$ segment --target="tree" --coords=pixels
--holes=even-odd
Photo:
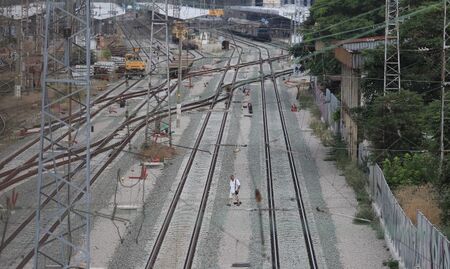
[[[443,25],[442,5],[431,5],[434,3],[441,3],[437,1],[420,1],[409,1],[410,7],[407,14],[414,14],[414,16],[408,19],[403,19],[400,26],[401,84],[402,88],[421,94],[426,102],[430,102],[434,99],[439,98],[440,74],[440,61],[442,41],[442,27],[435,27],[438,25]],[[381,46],[376,49],[364,52],[365,63],[364,68],[368,78],[362,81],[362,94],[369,103],[374,97],[383,93],[384,55],[384,47]]]
[[[366,138],[371,141],[376,149],[375,154],[377,160],[383,160],[388,157],[398,154],[399,150],[404,151],[421,149],[423,144],[422,120],[423,106],[423,101],[420,95],[413,92],[403,90],[403,91],[389,93],[384,96],[377,96],[372,103],[361,108],[354,110],[359,126],[362,130]]]
[[[306,22],[313,26],[306,35],[306,39],[311,39],[311,38],[337,34],[337,35],[323,40],[327,41],[335,39],[347,39],[352,37],[355,33],[342,33],[342,32],[375,25],[384,21],[384,10],[377,0],[345,0],[339,1],[317,0],[312,6],[310,11],[312,19]],[[358,16],[358,15],[363,14],[365,15]]]

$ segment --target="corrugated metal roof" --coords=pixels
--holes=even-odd
[[[96,2],[92,2],[92,8],[91,12],[93,16],[94,19],[101,20],[107,19],[112,17],[119,16],[125,14],[125,10],[117,4],[113,3]]]
[[[350,52],[356,52],[367,49],[374,49],[379,46],[384,45],[384,41],[385,37],[383,36],[375,36],[371,37],[368,37],[356,39],[347,40],[339,42],[337,43],[342,47]],[[389,38],[389,41],[392,41],[392,38]]]
[[[298,18],[292,17],[294,14],[296,9],[295,5],[291,4],[287,4],[277,7],[272,7],[250,6],[232,6],[228,7],[229,9],[234,10],[249,12],[253,12],[265,14],[276,15],[286,18],[291,19],[297,20],[301,22],[305,19],[310,15],[309,8],[304,6],[297,7],[300,11],[300,13],[306,15],[304,16],[298,16]]]
[[[335,58],[342,64],[348,67],[348,68],[357,69],[361,69],[363,66],[364,62],[364,58],[361,53],[359,53],[351,52],[344,48],[340,47],[339,47],[334,50],[335,54]]]
[[[203,16],[208,15],[208,9],[203,9],[186,6],[181,6],[180,9],[180,19],[184,20],[191,19]],[[168,16],[173,17],[175,17],[173,5],[169,4],[168,5]],[[149,8],[151,7],[151,3],[146,2],[142,2],[138,4],[145,8]],[[158,4],[158,5],[163,11],[164,7],[165,9],[164,4]],[[155,12],[160,13],[160,9]]]
[[[353,43],[343,44],[342,47],[349,51],[359,51],[367,49],[374,49],[379,46],[382,45],[384,45],[384,39],[383,41],[379,41],[361,42],[357,42]]]

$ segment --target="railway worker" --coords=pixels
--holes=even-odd
[[[230,175],[230,186],[229,201],[227,205],[227,206],[231,206],[232,201],[235,205],[240,206],[241,203],[238,196],[240,188],[240,181],[232,175]],[[234,203],[233,201],[234,199]]]

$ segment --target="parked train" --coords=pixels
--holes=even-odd
[[[228,18],[227,22],[230,30],[234,33],[238,34],[242,36],[248,37],[258,41],[264,41],[269,42],[272,40],[271,37],[270,29],[264,24],[262,22],[252,21],[244,19],[232,18]]]

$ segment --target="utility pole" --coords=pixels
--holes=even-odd
[[[450,0],[444,0],[444,14],[443,37],[442,56],[441,79],[441,110],[440,133],[440,158],[439,169],[440,177],[444,177],[444,171],[446,152],[448,152],[447,146],[448,142],[445,136],[449,134],[445,130],[446,124],[445,120],[447,115],[446,110],[447,102],[449,101],[447,98],[447,89],[450,84],[450,71],[447,67],[447,64],[450,60],[450,56],[448,52],[449,46],[448,42],[450,38],[450,33],[449,24],[450,22],[448,13],[450,5]]]
[[[398,18],[399,14],[399,0],[386,0],[385,11],[386,22],[385,29],[385,39],[384,46],[385,44],[384,57],[384,85],[383,89],[385,94],[391,91],[399,91],[401,88],[400,78],[401,74],[400,65],[399,34],[399,22]]]
[[[156,70],[159,65],[163,71],[162,65],[165,61],[165,70],[167,85],[167,95],[169,130],[168,129],[169,143],[170,147],[172,147],[172,125],[171,114],[170,91],[170,77],[169,66],[170,62],[169,55],[169,30],[168,7],[168,0],[165,0],[163,3],[159,4],[158,0],[152,0],[150,5],[151,15],[150,55],[148,60],[149,70],[149,87],[147,92],[146,125],[144,146],[149,146],[151,142],[151,129],[149,120],[151,90],[151,80],[152,70]],[[162,40],[163,40],[161,49],[165,48],[165,60],[161,62],[156,62],[153,69],[153,55],[155,51],[154,38],[156,34],[163,35]],[[160,51],[156,49],[157,54],[159,55]]]
[[[20,3],[21,12],[17,21],[16,34],[17,38],[18,48],[16,67],[15,97],[21,97],[21,94],[25,87],[26,74],[25,69],[26,71],[26,55],[27,53],[24,47],[24,44],[26,40],[28,25],[29,4],[28,0],[21,0]]]
[[[292,46],[293,42],[293,25],[294,13],[291,13],[290,19],[291,17],[290,24],[290,33],[289,46]]]
[[[180,125],[181,117],[181,98],[182,74],[182,43],[185,38],[187,34],[187,30],[185,26],[183,25],[181,21],[178,21],[175,26],[176,37],[177,37],[179,41],[178,44],[179,55],[178,56],[178,76],[177,93],[176,91],[177,99],[176,98],[177,103],[176,107],[177,109],[177,127],[181,126]]]
[[[91,220],[90,205],[91,201],[90,192],[90,135],[91,129],[90,106],[90,52],[91,28],[90,0],[67,0],[65,6],[61,5],[59,0],[46,0],[45,29],[43,47],[43,57],[42,96],[40,143],[38,178],[38,195],[36,215],[36,228],[34,250],[34,268],[76,268],[81,267],[90,268],[90,236]],[[84,50],[84,60],[86,64],[85,73],[75,79],[72,75],[74,70],[71,65],[72,55],[69,50],[75,43]],[[63,169],[56,166],[56,157],[61,154],[67,154],[70,163],[71,153],[76,148],[85,149],[80,156],[79,168],[72,170],[70,164]],[[69,115],[72,107],[84,112],[85,124],[72,124],[72,119],[61,112],[61,105],[69,105]],[[65,139],[58,141],[60,134],[65,134]],[[60,44],[63,44],[64,53],[61,53]],[[64,26],[62,31],[58,30],[58,25]],[[48,67],[55,66],[54,72]],[[55,24],[56,20],[62,24]]]

